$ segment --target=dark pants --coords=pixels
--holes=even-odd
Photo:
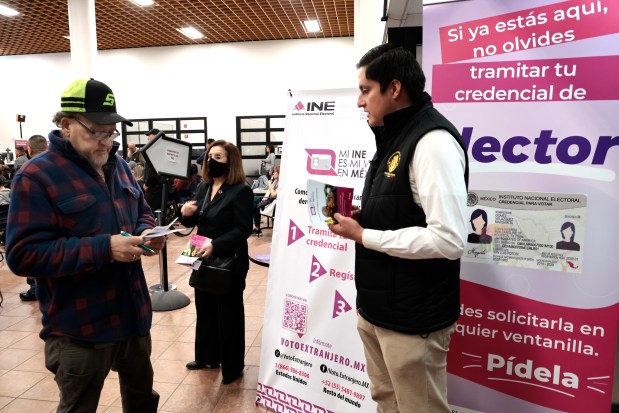
[[[118,342],[101,344],[79,342],[66,337],[50,336],[45,341],[45,358],[46,368],[55,374],[55,379],[60,390],[60,400],[57,413],[95,413],[105,380],[111,368],[118,372],[123,410],[126,413],[156,413],[160,396],[153,390],[153,369],[150,361],[151,347],[150,335],[141,338],[133,338]]]
[[[27,284],[29,285],[31,290],[35,291],[36,286],[35,279],[36,278],[31,277],[27,277]]]
[[[147,203],[150,207],[156,217],[155,211],[159,209],[160,210],[162,206],[162,187],[156,187],[154,188],[150,188],[145,194],[145,199]],[[165,214],[165,208],[161,211]]]
[[[254,204],[253,217],[254,225],[256,229],[260,229],[261,216],[260,215],[260,210],[257,206],[260,201],[262,200],[262,196],[254,196]]]
[[[254,208],[253,215],[254,225],[256,229],[260,229],[261,217],[261,209],[275,200],[275,198],[266,198],[271,202],[269,202],[265,205],[259,206],[260,202],[264,199],[260,196],[254,196]]]
[[[243,294],[242,289],[234,289],[231,293],[219,295],[209,293],[202,290],[195,289],[195,301],[197,317],[195,347],[195,361],[201,365],[209,364],[214,365],[221,364],[222,377],[237,377],[244,368],[245,338],[245,332]]]

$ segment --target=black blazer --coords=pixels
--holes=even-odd
[[[198,225],[198,234],[211,238],[213,247],[213,254],[219,256],[229,256],[237,253],[243,266],[239,269],[246,273],[249,267],[247,239],[252,233],[253,225],[252,221],[254,193],[247,184],[239,184],[231,185],[223,184],[211,202],[210,197],[211,185],[203,181],[198,187],[196,193],[197,211],[191,216],[181,218],[181,223],[187,227]],[[200,218],[200,212],[205,201],[204,212]]]

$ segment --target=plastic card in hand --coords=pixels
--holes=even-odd
[[[178,264],[192,266],[199,258],[198,253],[207,241],[210,241],[210,238],[195,234],[190,236],[190,237],[184,249],[179,257],[174,261]]]
[[[307,200],[308,210],[312,223],[316,225],[321,224],[333,224],[337,221],[332,217],[336,212],[342,214],[343,216],[350,217],[352,213],[353,188],[341,187],[313,180],[307,180]]]

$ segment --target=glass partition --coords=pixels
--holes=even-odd
[[[258,177],[260,172],[261,161],[266,157],[265,146],[272,145],[275,147],[276,163],[279,164],[281,156],[281,147],[284,141],[285,115],[263,115],[259,116],[237,116],[237,145],[241,153],[244,169],[249,182]]]

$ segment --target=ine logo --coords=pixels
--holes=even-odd
[[[304,108],[306,112],[335,112],[335,101],[313,102],[312,101],[308,102],[304,105],[300,100],[294,107],[294,110],[298,111],[302,111]]]

